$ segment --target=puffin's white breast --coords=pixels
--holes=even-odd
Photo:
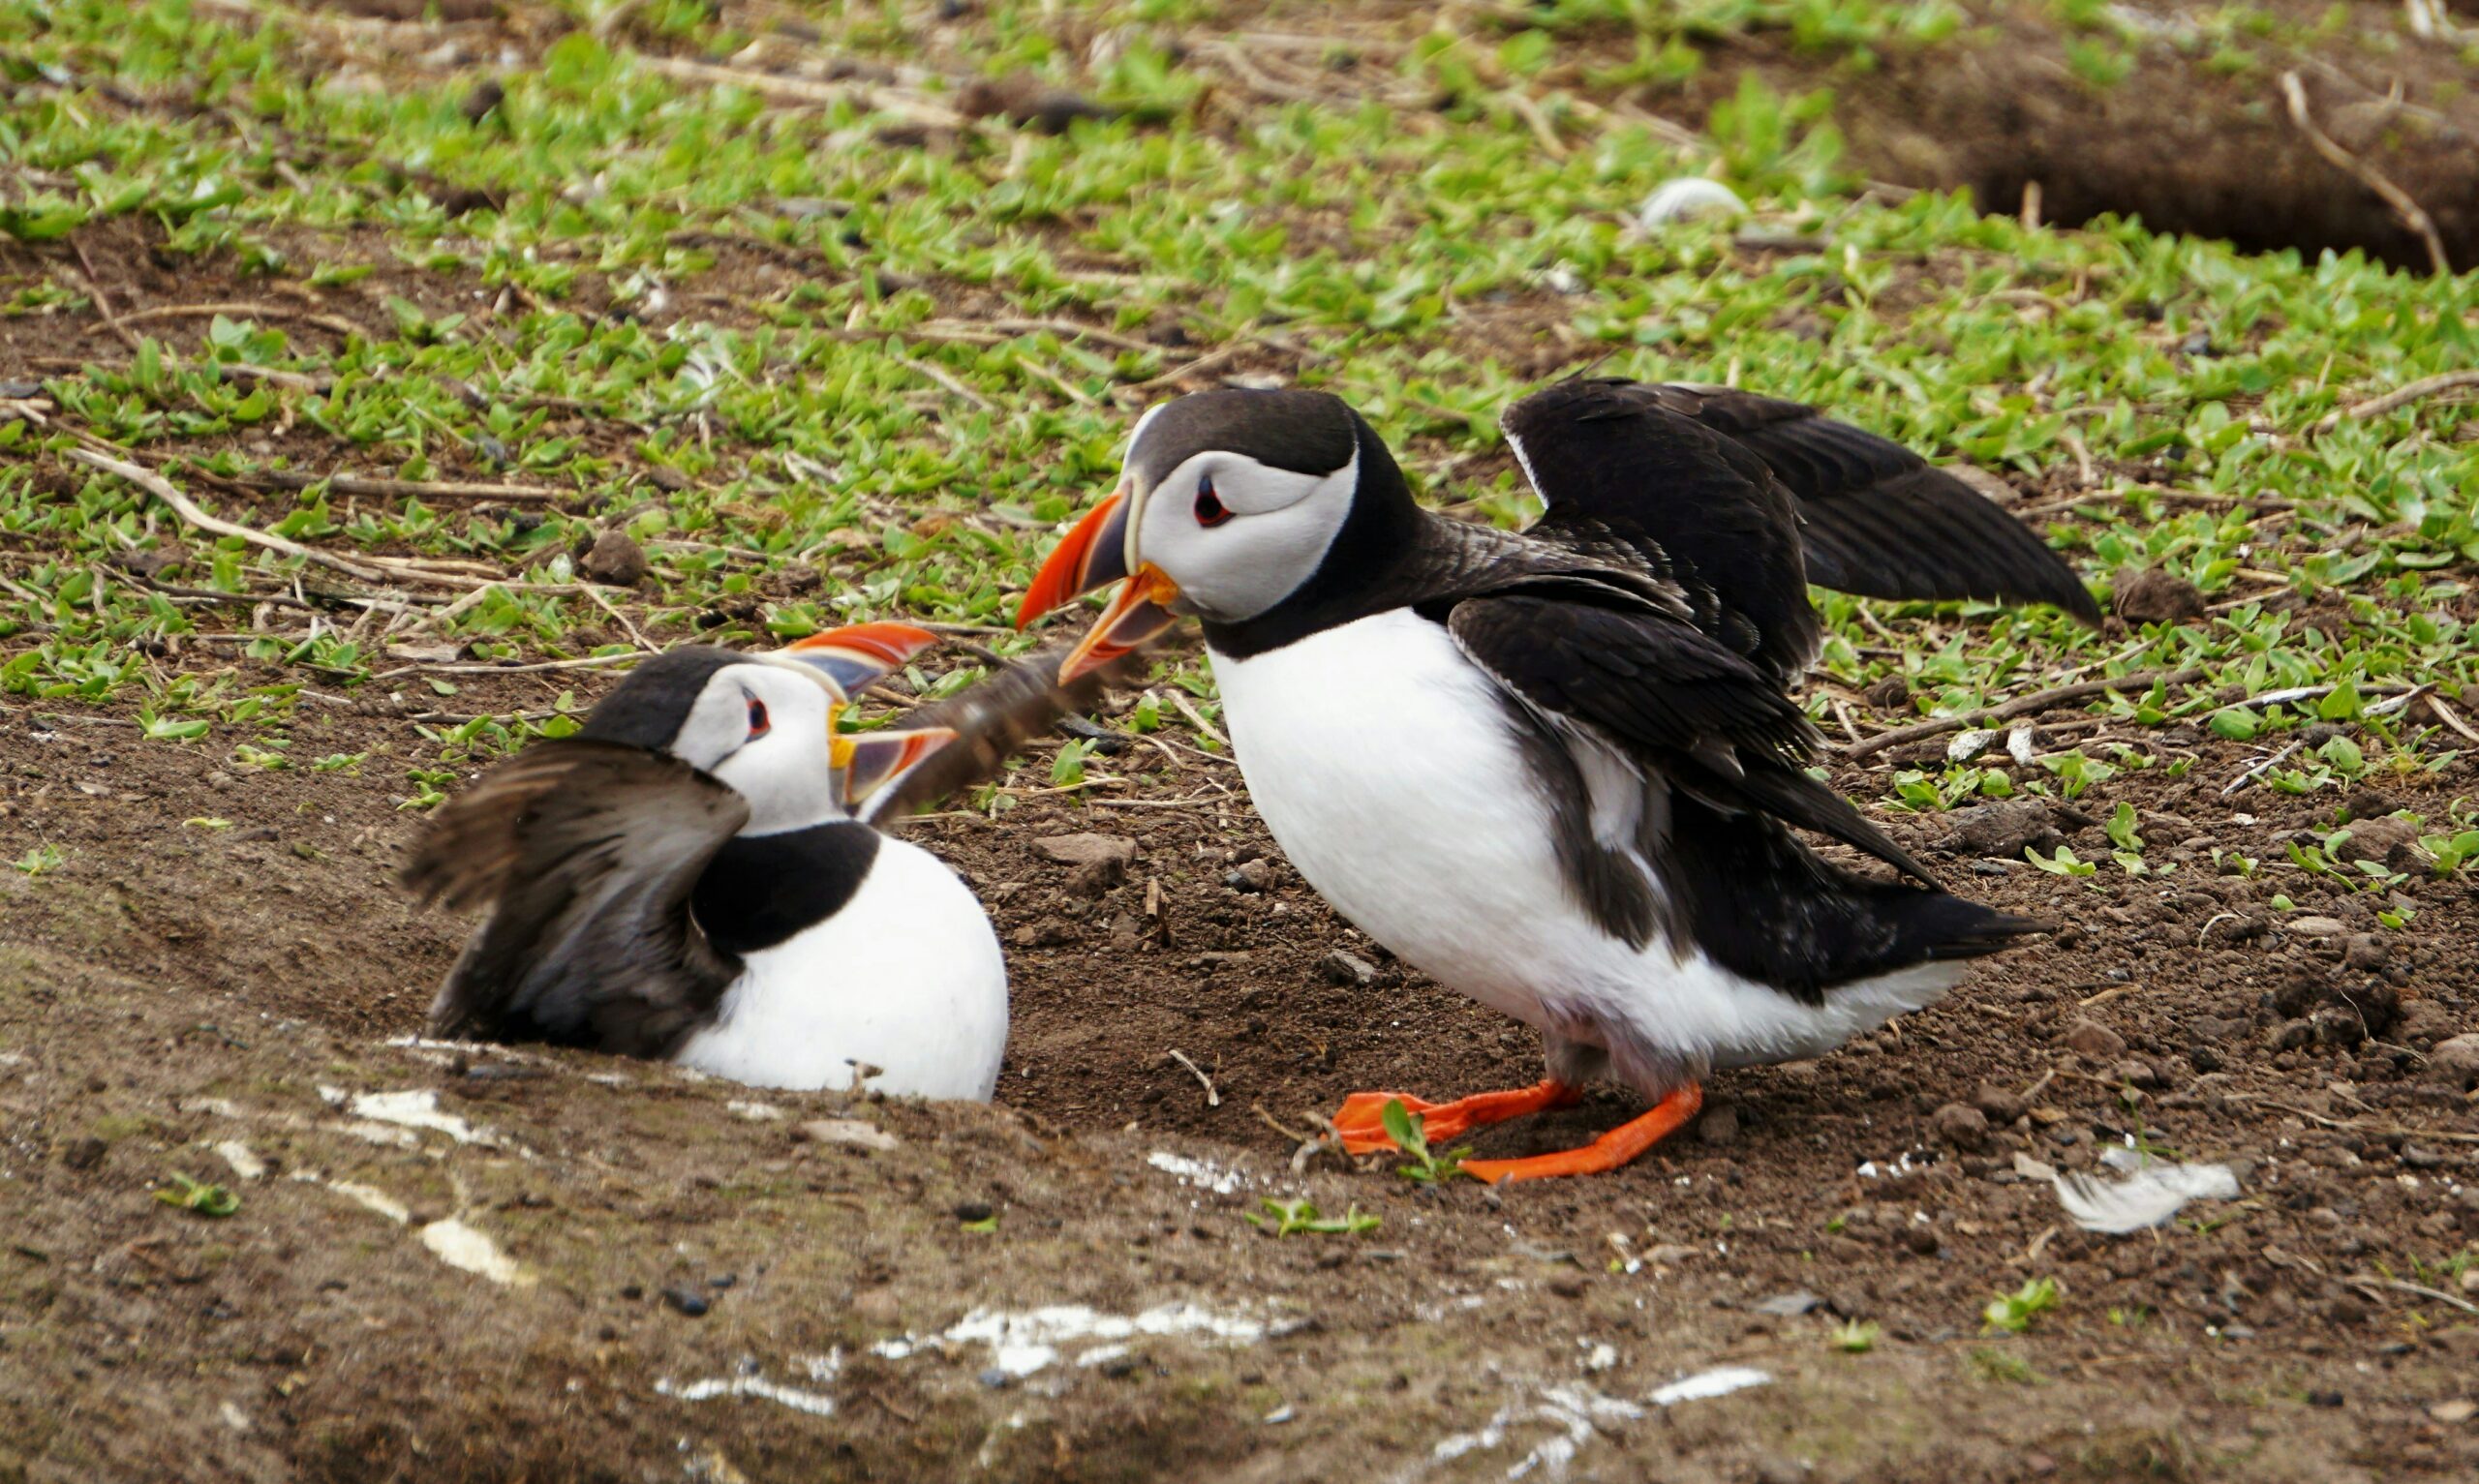
[[[1952,965],[1934,965],[1834,991],[1820,1008],[1727,971],[1692,946],[1655,939],[1639,950],[1605,931],[1572,895],[1555,854],[1552,814],[1519,744],[1498,684],[1467,659],[1442,625],[1399,609],[1341,625],[1244,660],[1211,653],[1225,717],[1253,802],[1295,866],[1344,917],[1430,978],[1528,1023],[1608,1047],[1626,1066],[1630,1045],[1689,1068],[1761,1062],[1819,1052],[1937,994],[1956,977]],[[1628,839],[1639,800],[1621,802],[1642,779],[1612,754],[1592,749],[1578,760],[1593,788],[1596,834],[1609,844]]]
[[[918,846],[884,837],[860,889],[838,914],[773,948],[747,955],[745,973],[725,993],[717,1021],[691,1037],[675,1059],[681,1064],[748,1084],[794,1089],[842,1088],[851,1084],[854,1061],[883,1070],[869,1085],[894,1094],[986,1101],[995,1088],[1008,1023],[1005,965],[994,929],[979,900],[948,867]]]

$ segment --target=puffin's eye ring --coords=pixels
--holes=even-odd
[[[1200,477],[1194,507],[1195,518],[1201,527],[1209,528],[1219,526],[1231,518],[1232,513],[1217,497],[1209,474]]]
[[[752,742],[766,735],[771,729],[771,721],[767,708],[762,701],[752,696],[748,699],[748,718],[749,728],[747,740]]]

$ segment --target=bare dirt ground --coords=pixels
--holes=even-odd
[[[2479,1019],[2468,994],[2479,903],[2440,904],[2379,939],[2353,899],[2329,902],[2338,932],[2277,926],[2254,882],[2214,877],[2197,843],[2157,855],[2188,869],[2120,904],[1966,845],[1945,869],[1978,895],[2070,922],[2058,939],[1992,964],[1947,1003],[1819,1062],[1720,1076],[1703,1122],[1620,1179],[1429,1191],[1323,1157],[1294,1175],[1284,1125],[1372,1083],[1441,1095],[1534,1075],[1534,1038],[1386,962],[1284,868],[1219,765],[1163,772],[1120,810],[1022,807],[999,829],[951,816],[910,826],[983,891],[1011,943],[1018,1020],[995,1109],[762,1094],[574,1054],[456,1052],[406,1045],[458,931],[406,904],[390,878],[413,830],[383,756],[402,724],[340,715],[306,740],[375,755],[358,774],[233,778],[202,754],[138,746],[114,717],[12,712],[0,736],[11,834],[62,844],[70,865],[0,884],[11,1203],[46,1220],[10,1235],[4,1465],[20,1477],[1287,1477],[1307,1469],[1479,1477],[1567,1439],[1578,1476],[1708,1478],[2467,1477],[2479,1449],[2454,1418],[2479,1352],[2457,1280],[2433,1266],[2479,1230],[2478,1136],[2461,1080],[2427,1067],[2424,1051]],[[2161,1231],[2116,1239],[2077,1231],[2014,1155],[2082,1169],[2136,1130],[2188,1157],[2234,1161],[2246,1194]],[[1261,1337],[1147,1336],[1124,1356],[1009,1378],[978,1339],[893,1360],[871,1348],[992,1313],[1069,1304],[1116,1317],[1193,1303]],[[2248,759],[2231,744],[2199,742],[2188,779],[2136,793],[2148,833],[2274,845],[2318,814],[2305,802],[2235,824],[2218,790]],[[1240,1220],[1267,1194],[1381,1216],[1370,1236],[1269,1238]],[[1980,1335],[1979,1306],[2035,1274],[2056,1279],[2065,1302],[2022,1339]],[[1771,1387],[1661,1409],[1621,1400],[1719,1364],[1765,1370]],[[1557,1147],[1627,1111],[1605,1099],[1477,1141],[1489,1154]],[[1040,843],[1078,831],[1135,841],[1126,877],[1078,881]],[[153,1195],[172,1170],[228,1184],[243,1205],[221,1222],[173,1212]],[[446,1265],[434,1246],[461,1222],[516,1266],[505,1283]],[[1864,1356],[1827,1348],[1840,1319],[1882,1327]],[[1320,961],[1339,950],[1371,964],[1376,983],[1346,987]],[[1896,821],[1907,841],[1936,851],[1941,824]],[[356,1098],[426,1092],[406,1116]]]

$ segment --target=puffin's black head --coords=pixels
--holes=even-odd
[[[1129,580],[1106,615],[1061,669],[1062,681],[1125,653],[1187,612],[1223,625],[1243,622],[1275,608],[1324,570],[1380,559],[1400,541],[1417,510],[1391,457],[1368,425],[1337,397],[1319,391],[1225,389],[1188,395],[1148,409],[1134,429],[1118,490],[1075,528],[1048,559],[1019,612],[1020,626],[1086,591],[1125,576]]]
[[[935,640],[933,634],[902,624],[872,623],[827,631],[771,654],[744,654],[701,646],[670,651],[640,663],[588,716],[577,736],[669,754],[714,776],[743,796],[750,806],[748,833],[766,833],[849,816],[857,803],[954,736],[935,730],[840,735],[835,721],[851,694]]]

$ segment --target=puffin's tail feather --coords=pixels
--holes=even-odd
[[[1820,859],[1782,820],[1751,813],[1729,814],[1685,793],[1673,794],[1669,875],[1693,941],[1725,968],[1815,1005],[1835,987],[1934,961],[1963,960],[2000,952],[2051,925],[1986,907],[1936,889],[1865,878]]]

